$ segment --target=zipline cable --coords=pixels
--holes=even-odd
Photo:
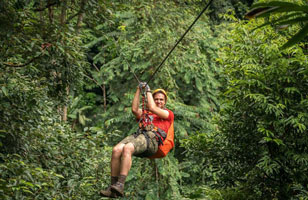
[[[135,78],[138,82],[140,84],[141,83],[137,76],[134,72],[133,70],[132,72]]]
[[[159,70],[170,55],[177,46],[182,40],[185,36],[190,30],[197,21],[201,16],[207,9],[212,2],[214,0],[210,0],[209,2],[201,12],[190,26],[181,37],[176,43],[173,47],[165,57],[158,67],[156,69],[152,75],[146,83],[147,84],[152,80],[154,76]]]

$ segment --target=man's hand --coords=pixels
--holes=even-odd
[[[146,82],[140,82],[139,85],[138,85],[141,91],[145,88],[145,91],[150,91],[150,88]]]

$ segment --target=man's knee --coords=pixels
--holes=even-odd
[[[134,150],[134,145],[131,143],[126,144],[123,148],[123,156],[131,156],[133,154]]]
[[[117,157],[121,155],[123,151],[124,144],[117,144],[119,145],[114,146],[112,152],[112,156],[116,156]]]

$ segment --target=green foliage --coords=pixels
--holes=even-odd
[[[263,24],[256,28],[259,28],[268,25],[272,25],[279,29],[284,29],[291,25],[298,24],[301,26],[301,29],[286,42],[281,48],[284,49],[289,47],[301,41],[307,36],[308,32],[308,14],[307,12],[308,8],[308,4],[303,1],[302,4],[294,3],[290,2],[276,1],[271,1],[266,3],[260,3],[254,4],[251,11],[246,14],[246,18],[260,17],[264,17],[268,18],[269,16],[274,15],[278,13],[283,13],[279,15],[274,17],[273,17]]]
[[[147,80],[174,43],[191,23],[198,13],[196,8],[182,4],[177,5],[173,2],[156,2],[154,7],[150,1],[142,1],[131,7],[130,2],[118,4],[118,9],[111,14],[106,22],[89,31],[90,40],[87,46],[92,48],[89,54],[93,62],[93,69],[90,73],[97,83],[106,86],[107,102],[107,108],[106,112],[101,109],[95,124],[96,130],[106,130],[113,133],[110,144],[114,145],[124,137],[136,131],[137,127],[134,117],[131,113],[131,104],[137,83],[132,73],[134,71],[141,80]],[[179,159],[184,157],[182,153],[183,149],[179,147],[179,140],[186,137],[196,131],[202,129],[208,130],[212,128],[208,121],[218,102],[215,96],[218,85],[214,78],[217,74],[215,62],[217,46],[212,36],[212,32],[207,24],[208,18],[203,17],[196,25],[166,62],[161,70],[150,85],[152,90],[158,87],[166,89],[169,97],[167,107],[175,113],[175,125],[176,145],[174,155]],[[162,160],[156,160],[158,171],[156,176],[154,167],[147,163],[142,162],[138,159],[133,164],[127,183],[127,192],[128,198],[153,199],[183,199],[183,189],[181,183],[182,178],[189,176],[181,167],[172,154]],[[101,72],[96,71],[95,66],[99,68]],[[111,19],[115,23],[110,23]]]
[[[94,64],[100,68],[100,73],[93,69],[90,74],[98,83],[107,86],[107,112],[103,112],[100,124],[105,124],[105,128],[110,131],[116,127],[121,131],[125,130],[125,134],[130,134],[136,129],[130,111],[131,102],[137,83],[132,73],[134,71],[141,80],[147,80],[166,54],[191,23],[198,13],[198,8],[181,3],[157,1],[154,5],[151,1],[136,2],[123,3],[116,2],[113,6],[118,6],[118,10],[112,10],[108,20],[103,24],[98,25],[94,30],[89,31],[90,40],[87,47],[91,47],[90,55]],[[168,91],[170,98],[168,105],[175,113],[179,129],[177,129],[176,135],[184,136],[197,130],[210,128],[208,119],[212,111],[216,109],[217,100],[215,96],[218,82],[214,80],[218,70],[215,65],[216,52],[217,48],[214,42],[207,18],[203,17],[195,26],[170,57],[150,85],[152,89],[159,87],[164,88]],[[94,56],[92,52],[98,52]],[[123,88],[123,84],[129,86]],[[111,19],[115,23],[110,23]],[[193,121],[191,116],[195,117]]]
[[[143,81],[149,78],[162,59],[200,11],[202,1],[97,1],[93,0],[61,1],[0,1],[0,37],[11,39],[0,41],[0,199],[99,199],[98,191],[109,186],[111,148],[125,136],[134,132],[137,126],[131,111],[131,104],[137,83],[134,78],[132,71]],[[284,51],[279,51],[279,46],[287,41],[288,35],[295,35],[299,30],[299,26],[292,26],[284,35],[271,29],[255,29],[266,21],[244,22],[236,21],[236,17],[224,15],[223,22],[235,20],[235,23],[226,23],[216,26],[220,14],[231,8],[239,16],[252,1],[216,1],[212,8],[211,19],[204,15],[187,35],[150,84],[152,89],[159,87],[167,89],[169,97],[167,107],[175,112],[175,149],[164,159],[151,160],[135,158],[126,185],[126,199],[307,199],[307,133],[308,122],[307,110],[307,55],[302,48],[296,46]],[[64,122],[59,119],[64,116],[64,104],[68,109],[68,121]],[[217,16],[213,13],[217,8]]]
[[[136,123],[131,113],[131,103],[136,83],[131,73],[134,70],[143,81],[148,78],[166,53],[193,20],[199,9],[197,5],[174,2],[152,1],[131,2],[67,1],[50,2],[24,1],[1,1],[0,5],[1,37],[11,39],[1,41],[0,72],[0,117],[1,159],[0,168],[1,172],[0,181],[1,199],[98,199],[98,191],[109,184],[109,163],[111,146],[136,130]],[[218,84],[214,78],[217,74],[216,64],[212,61],[217,57],[211,30],[207,22],[205,15],[189,34],[151,84],[152,88],[159,87],[166,88],[169,92],[168,107],[174,111],[178,119],[176,123],[177,146],[179,140],[200,129],[212,129],[207,119],[216,108],[217,100],[215,95]],[[184,171],[179,171],[181,165],[175,156],[182,156],[180,148],[166,158],[152,162],[146,160],[136,159],[128,179],[127,190],[129,197],[144,199],[181,199],[183,195],[181,187],[183,177],[190,176]],[[61,123],[59,117],[64,115],[63,105],[68,105],[68,124]],[[89,71],[90,62],[94,69]],[[107,106],[101,106],[103,101]]]
[[[74,23],[63,23],[57,20],[53,16],[66,18],[62,9],[47,8],[43,1],[39,5],[34,1],[1,1],[0,5],[1,11],[0,17],[1,25],[0,36],[10,40],[1,40],[0,73],[0,149],[0,193],[1,199],[89,199],[101,188],[103,174],[101,174],[109,163],[106,155],[112,149],[99,143],[107,136],[103,133],[92,135],[89,131],[84,133],[78,133],[71,131],[68,125],[59,124],[59,119],[61,112],[60,106],[68,100],[68,91],[79,91],[83,83],[83,75],[88,65],[86,61],[81,39],[76,31]],[[74,5],[67,14],[72,14],[79,6]],[[65,2],[53,2],[61,7],[65,7]],[[36,9],[43,9],[37,12]]]
[[[7,164],[1,164],[0,167],[1,174],[0,185],[1,192],[0,197],[3,199],[8,199],[13,198],[18,199],[28,197],[43,197],[38,193],[44,194],[45,197],[47,197],[49,192],[48,191],[52,189],[55,184],[59,183],[60,179],[64,177],[51,171],[45,170],[33,164],[24,162],[19,155],[12,155],[4,160]],[[2,160],[4,155],[1,155]]]
[[[212,20],[213,24],[220,24],[224,22],[225,22],[225,20],[222,16],[227,13],[231,11],[233,11],[236,17],[237,18],[241,19],[244,17],[243,16],[247,10],[252,4],[252,3],[256,1],[252,0],[232,0],[228,1],[220,0],[215,0],[210,7],[210,11],[211,10],[209,14]],[[202,0],[201,3],[199,6],[202,7],[204,6],[204,2]]]
[[[1,29],[0,34],[2,38],[11,38],[8,40],[1,40],[0,72],[1,76],[0,81],[1,88],[0,95],[0,102],[1,108],[0,117],[1,119],[0,126],[2,130],[1,135],[3,139],[4,152],[15,152],[27,143],[23,139],[32,134],[32,130],[36,128],[44,130],[43,118],[49,115],[52,110],[60,110],[58,106],[65,103],[67,99],[67,92],[80,89],[83,83],[83,78],[82,74],[88,66],[85,60],[85,55],[81,47],[81,40],[72,28],[73,24],[68,24],[58,23],[52,19],[48,21],[43,21],[48,17],[47,13],[35,13],[36,6],[40,6],[31,1],[24,2],[20,1],[1,1],[1,7],[6,15],[0,14],[0,20],[10,24],[7,28]],[[13,17],[8,22],[6,14]],[[54,12],[57,14],[60,16],[61,12]]]
[[[288,199],[297,193],[293,186],[298,185],[306,186],[307,176],[303,176],[307,170],[306,164],[307,160],[306,153],[307,138],[305,134],[307,132],[308,118],[307,111],[307,56],[300,47],[295,46],[287,51],[279,51],[279,44],[286,39],[270,29],[264,30],[257,30],[249,34],[249,30],[253,27],[251,23],[245,24],[237,23],[235,28],[228,37],[231,42],[221,50],[221,63],[224,67],[225,90],[222,95],[225,100],[220,115],[217,119],[219,127],[218,135],[213,136],[213,144],[224,145],[221,149],[213,148],[219,152],[211,156],[217,168],[218,184],[223,186],[236,185],[245,190],[249,189],[252,198],[269,198]]]
[[[1,152],[16,152],[22,148],[26,143],[25,136],[32,133],[31,129],[37,128],[43,131],[43,118],[51,112],[52,103],[48,101],[46,86],[41,87],[41,83],[45,79],[34,80],[17,72],[13,73],[13,70],[7,69],[1,71],[3,75],[0,79],[1,88],[0,95],[0,104],[1,112],[0,110],[1,119],[0,124],[1,130],[0,134],[1,138],[1,145],[3,145]]]
[[[127,179],[127,183],[128,187],[127,192],[128,199],[138,199],[136,198],[145,199],[177,199],[181,198],[180,190],[180,186],[178,183],[185,174],[177,170],[179,166],[178,165],[178,161],[172,155],[168,155],[166,158],[153,160],[139,159],[138,158],[134,160],[133,166]]]
[[[101,141],[105,140],[106,134],[94,134],[88,130],[82,134],[77,134],[73,132],[67,127],[52,121],[49,117],[44,122],[48,132],[38,132],[34,128],[35,136],[25,138],[33,145],[28,145],[25,149],[25,154],[21,155],[15,154],[1,155],[2,162],[0,164],[0,169],[1,173],[0,180],[1,198],[6,199],[12,198],[17,199],[23,198],[28,199],[81,199],[98,198],[97,191],[104,185],[103,180],[109,180],[105,170],[109,168],[109,160],[108,156],[112,148],[101,145]]]
[[[74,97],[70,96],[71,100],[71,103],[68,110],[68,117],[73,120],[73,125],[74,127],[77,123],[81,125],[81,126],[85,126],[87,121],[91,121],[91,119],[87,118],[85,114],[86,111],[92,108],[95,102],[94,98],[93,100],[93,95],[96,96],[94,95],[96,94],[91,95],[91,93],[87,93],[86,97],[83,98],[86,101],[82,102],[81,103],[82,99],[82,96],[80,95],[72,99]]]

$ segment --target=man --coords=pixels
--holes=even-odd
[[[111,185],[105,190],[100,191],[101,196],[110,197],[124,196],[124,184],[132,163],[132,156],[149,157],[154,155],[158,151],[159,145],[162,145],[162,140],[165,139],[166,135],[170,126],[173,128],[174,115],[173,112],[165,108],[165,106],[167,99],[167,93],[162,89],[158,89],[151,93],[149,86],[142,82],[137,88],[132,104],[132,112],[138,120],[143,119],[142,121],[145,122],[143,112],[139,107],[140,103],[140,98],[141,92],[145,92],[146,96],[149,119],[153,118],[150,125],[140,128],[135,135],[128,136],[115,146],[113,148],[111,162]]]

